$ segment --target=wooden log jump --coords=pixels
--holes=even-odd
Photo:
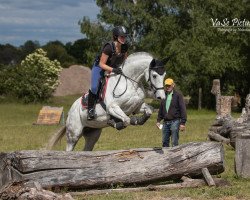
[[[221,143],[213,142],[203,142],[199,143],[191,143],[185,144],[172,148],[144,148],[125,150],[82,152],[46,151],[20,151],[0,154],[0,189],[6,185],[15,182],[23,182],[25,186],[32,186],[37,181],[43,189],[50,188],[66,187],[69,188],[89,188],[119,184],[125,185],[147,183],[163,180],[179,179],[183,176],[196,177],[202,177],[202,169],[206,167],[212,175],[219,174],[224,171],[224,151]]]
[[[214,81],[213,79],[213,86],[211,92],[215,95],[216,99],[216,111],[217,115],[215,120],[211,127],[210,128],[208,134],[208,138],[213,141],[224,142],[222,143],[230,144],[234,149],[235,147],[235,141],[237,136],[243,134],[249,134],[250,128],[250,94],[246,95],[246,100],[245,107],[243,108],[241,116],[236,121],[231,115],[231,110],[232,96],[221,96],[220,85],[220,81],[219,79],[215,79]]]

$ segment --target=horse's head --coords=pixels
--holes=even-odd
[[[164,78],[166,74],[165,70],[164,63],[163,61],[153,59],[150,63],[149,70],[148,79],[149,85],[150,83],[150,88],[148,92],[151,97],[158,99],[163,99],[165,98],[164,85],[163,87]]]

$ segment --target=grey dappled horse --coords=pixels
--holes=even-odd
[[[96,106],[96,119],[89,121],[87,119],[87,110],[82,108],[81,102],[81,98],[77,99],[70,108],[66,122],[66,128],[67,144],[66,151],[72,151],[82,135],[85,139],[85,144],[84,151],[92,151],[100,136],[102,129],[108,126],[108,123],[112,117],[119,120],[125,127],[129,125],[142,125],[149,117],[152,113],[151,107],[144,102],[147,93],[154,98],[161,99],[165,98],[165,94],[163,84],[165,73],[163,62],[155,60],[150,54],[143,52],[139,52],[130,55],[122,66],[123,75],[110,74],[104,99],[104,102],[106,106],[106,111],[99,102]],[[137,116],[128,117],[132,114],[140,113],[144,113],[142,117],[135,117]],[[147,81],[148,88],[144,89],[145,81]],[[113,127],[117,127],[115,123]]]

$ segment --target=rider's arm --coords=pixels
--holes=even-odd
[[[99,64],[100,67],[106,71],[111,72],[112,72],[113,68],[109,66],[106,64],[109,56],[104,53],[102,53],[101,56]]]

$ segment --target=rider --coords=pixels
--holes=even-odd
[[[91,83],[91,89],[89,90],[88,103],[88,115],[86,119],[91,120],[95,118],[95,107],[96,101],[98,98],[98,91],[100,83],[100,79],[104,76],[104,72],[107,71],[108,73],[121,74],[122,74],[122,69],[119,67],[124,61],[127,57],[128,46],[126,43],[126,38],[128,34],[126,28],[123,26],[118,26],[113,29],[113,41],[105,44],[102,49],[101,56],[97,57],[92,68]]]

